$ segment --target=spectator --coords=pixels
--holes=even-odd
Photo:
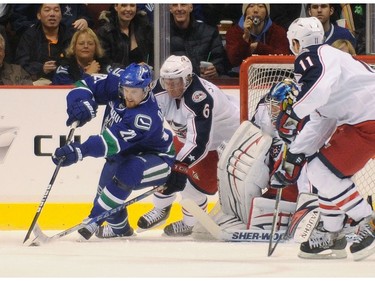
[[[92,29],[88,28],[76,31],[72,38],[69,46],[66,50],[66,58],[62,60],[61,64],[57,69],[51,84],[58,85],[74,84],[77,80],[81,80],[94,73],[103,73],[107,74],[110,70],[110,66],[103,60],[104,52],[97,36]]]
[[[242,62],[245,59],[253,54],[263,55],[274,54],[282,54],[286,55],[290,54],[289,45],[287,38],[286,32],[283,28],[272,22],[269,13],[270,8],[269,4],[248,4],[243,6],[243,15],[238,23],[229,29],[226,35],[226,49],[228,57],[232,67],[238,67]]]
[[[350,41],[346,39],[339,39],[334,42],[333,42],[331,46],[348,53],[354,56],[356,53],[354,48]]]
[[[71,37],[65,26],[61,22],[62,16],[60,6],[59,4],[41,4],[37,13],[38,23],[28,28],[22,36],[17,48],[15,61],[23,67],[31,76],[35,84],[48,84],[50,83],[56,69],[59,65],[61,60],[64,56],[64,51],[69,44]]]
[[[338,39],[345,39],[349,40],[354,47],[356,47],[356,40],[352,33],[348,29],[332,24],[331,17],[334,13],[334,7],[330,4],[307,4],[307,11],[309,16],[313,16],[319,19],[323,26],[325,34],[324,35],[325,41],[323,42],[330,45]]]
[[[125,67],[132,63],[139,63],[144,62],[151,65],[153,64],[153,29],[148,23],[147,17],[137,13],[137,8],[136,4],[115,4],[109,18],[109,22],[98,28],[97,33],[105,52],[105,54],[113,67]]]
[[[86,4],[60,4],[60,7],[62,16],[61,23],[65,24],[72,34],[77,30],[92,26],[93,22],[88,12]],[[38,22],[37,14],[39,9],[40,4],[13,4],[13,9],[10,21],[11,21],[12,30],[20,37],[30,27]]]
[[[171,40],[170,50],[171,54],[179,56],[185,55],[189,58],[193,66],[193,72],[199,74],[199,76],[205,79],[213,78],[225,74],[227,61],[225,50],[217,28],[195,20],[193,13],[193,4],[170,4],[171,20],[171,28],[170,32]],[[200,67],[200,61],[210,61],[213,65],[201,70]]]
[[[33,84],[30,76],[21,66],[14,64],[10,64],[4,61],[4,60],[6,53],[6,42],[3,36],[0,33],[0,85],[31,85]]]

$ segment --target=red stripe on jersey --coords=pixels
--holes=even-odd
[[[360,196],[357,190],[356,192],[346,198],[338,203],[337,202],[337,206],[341,207],[346,204],[353,200],[354,199]]]
[[[322,209],[329,210],[340,210],[337,206],[325,205],[321,203],[319,203],[319,207]]]

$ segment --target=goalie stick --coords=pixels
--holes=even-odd
[[[61,167],[61,165],[64,160],[64,158],[60,159],[55,169],[51,179],[43,197],[35,214],[31,224],[25,237],[23,243],[24,243],[29,239],[30,235],[34,228],[41,213],[47,199],[54,183],[59,171]],[[72,140],[74,133],[75,130],[79,123],[80,122],[76,121],[72,125],[65,144],[69,144]]]
[[[230,231],[222,230],[218,224],[204,211],[193,201],[187,198],[188,199],[183,199],[180,203],[184,209],[185,209],[194,216],[197,220],[215,239],[220,241],[243,242],[268,242],[270,238],[270,231],[254,230],[236,230]],[[274,240],[279,240],[284,232],[285,231],[279,231],[274,233]]]
[[[84,220],[83,222],[76,225],[72,227],[58,233],[50,237],[43,233],[43,232],[37,223],[35,226],[33,232],[36,236],[30,245],[31,246],[39,246],[40,244],[44,244],[52,242],[72,233],[81,229],[92,223],[95,223],[108,217],[124,209],[128,206],[139,201],[156,192],[161,192],[166,188],[163,186],[157,186],[134,198],[129,200],[115,208],[104,212],[97,216],[93,218]]]

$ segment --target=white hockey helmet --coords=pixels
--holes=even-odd
[[[188,57],[182,56],[170,55],[165,61],[162,66],[160,70],[160,82],[162,87],[165,88],[163,79],[172,79],[181,78],[183,79],[184,89],[186,89],[190,84],[192,80],[192,76],[193,70],[192,64]]]
[[[292,22],[288,29],[287,33],[287,37],[289,41],[289,45],[292,52],[296,55],[300,53],[302,49],[312,45],[322,44],[324,40],[324,31],[323,26],[319,19],[315,17],[307,17],[305,18],[298,18]],[[300,48],[297,54],[293,49],[293,39],[298,40],[300,45]]]

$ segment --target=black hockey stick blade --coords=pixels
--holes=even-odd
[[[55,169],[48,186],[42,199],[39,205],[35,215],[25,237],[23,243],[25,243],[30,237],[31,233],[33,230],[35,226],[43,208],[51,190],[62,164],[63,160],[61,158],[58,164]],[[72,126],[68,135],[66,143],[69,144],[71,141],[75,130],[78,124],[78,122],[73,122]]]
[[[273,246],[273,238],[276,230],[278,217],[279,217],[279,204],[281,199],[282,189],[283,188],[279,188],[277,191],[275,202],[275,207],[273,216],[273,220],[272,225],[270,237],[268,251],[268,256],[271,256],[273,253],[278,243],[277,242],[281,240],[279,239]]]
[[[134,198],[129,200],[113,209],[104,212],[97,216],[93,218],[87,219],[80,223],[72,227],[58,233],[50,237],[43,233],[38,224],[35,225],[33,233],[36,236],[30,245],[31,246],[38,246],[41,244],[45,244],[59,239],[74,232],[83,228],[92,223],[95,223],[108,217],[124,209],[128,206],[141,200],[156,192],[161,192],[167,187],[163,186],[158,186],[151,189]]]

